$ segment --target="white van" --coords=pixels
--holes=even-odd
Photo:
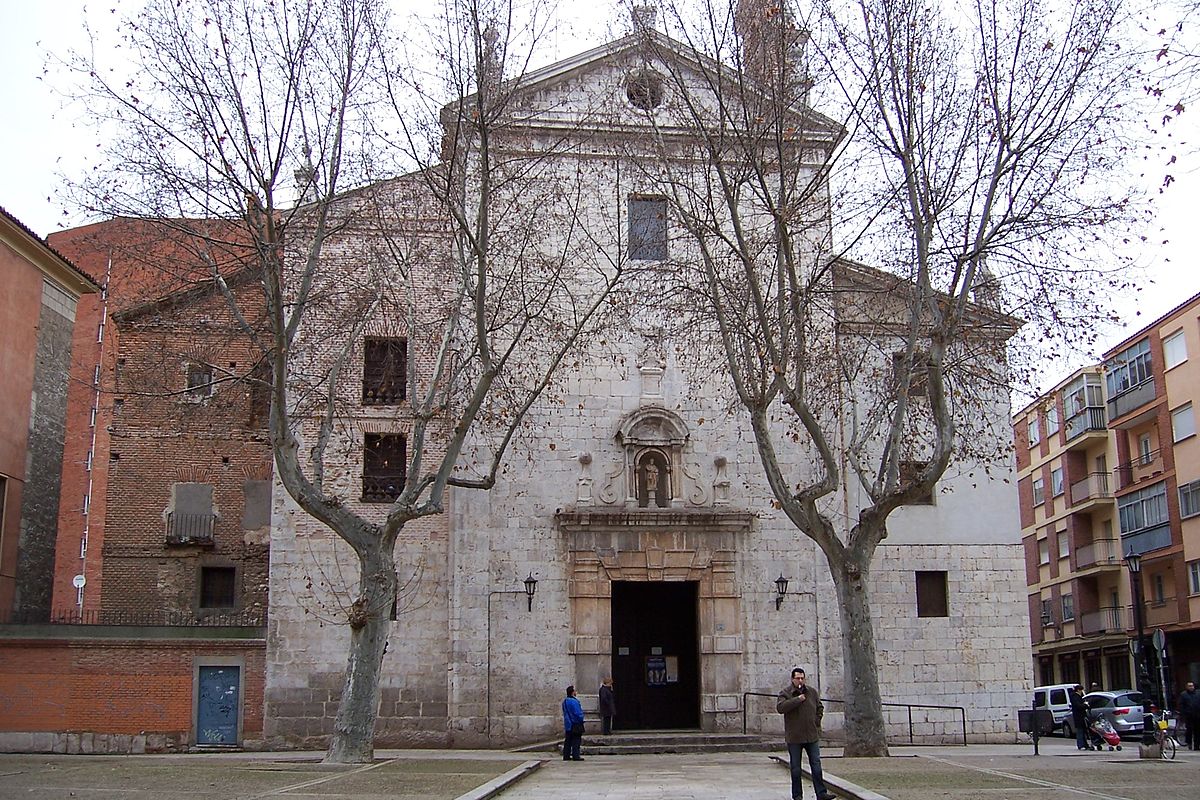
[[[1071,717],[1071,709],[1069,696],[1070,692],[1077,684],[1072,683],[1034,687],[1032,707],[1036,710],[1049,710],[1052,714],[1055,728],[1066,730],[1063,722]]]

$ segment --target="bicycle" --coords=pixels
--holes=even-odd
[[[1152,715],[1155,724],[1154,735],[1154,740],[1160,749],[1160,755],[1163,760],[1174,760],[1179,746],[1172,732],[1176,720],[1165,711],[1161,716]]]

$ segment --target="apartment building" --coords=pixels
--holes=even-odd
[[[1040,683],[1073,682],[1110,688],[1137,686],[1135,586],[1124,559],[1130,553],[1140,556],[1141,622],[1147,638],[1145,679],[1155,692],[1173,698],[1186,680],[1200,680],[1200,447],[1192,404],[1200,398],[1200,295],[1195,296],[1111,349],[1102,362],[1076,372],[1015,416],[1014,425],[1035,676]],[[1165,644],[1162,654],[1148,641],[1157,630]]]

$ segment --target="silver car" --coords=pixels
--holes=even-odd
[[[1143,707],[1143,695],[1136,690],[1127,689],[1112,691],[1101,691],[1091,692],[1083,697],[1089,709],[1089,718],[1103,717],[1109,721],[1118,734],[1123,735],[1140,734],[1143,730],[1143,722],[1145,714]]]

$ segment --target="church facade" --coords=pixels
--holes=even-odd
[[[774,505],[749,425],[711,351],[663,324],[661,309],[635,310],[565,370],[519,431],[495,486],[488,491],[450,489],[445,514],[407,525],[396,548],[403,586],[384,659],[377,746],[497,746],[560,735],[559,702],[568,683],[576,686],[586,710],[594,710],[601,679],[614,678],[618,730],[781,731],[772,695],[800,665],[828,699],[826,728],[836,738],[845,686],[837,599],[823,554]],[[1030,682],[1022,548],[1012,457],[987,465],[953,462],[931,498],[893,512],[870,574],[881,686],[884,701],[964,708],[969,740],[1011,742]],[[530,103],[525,142],[554,141],[580,104],[606,109],[602,132],[560,157],[562,174],[586,174],[594,190],[587,214],[614,250],[650,261],[688,257],[666,217],[655,210],[663,194],[648,171],[631,163],[629,144],[647,140],[646,105],[662,100],[654,63],[633,35],[530,74],[521,85]],[[275,479],[264,733],[268,746],[320,747],[332,726],[346,664],[345,585],[358,573],[352,552],[298,508]],[[368,334],[363,350],[364,401],[350,410],[343,459],[331,467],[329,484],[343,485],[368,514],[379,473],[371,472],[372,447],[403,437],[403,418],[367,396],[373,358],[422,357],[420,342]],[[982,390],[984,412],[971,431],[1004,453],[1011,443],[1007,393],[996,385]],[[958,711],[918,707],[915,732],[922,741],[955,741],[962,731]],[[886,282],[881,272],[840,261],[828,280],[849,292]],[[829,500],[829,512],[848,528],[864,498],[848,483]],[[783,469],[801,476],[812,454],[779,448]],[[835,132],[816,128],[809,143],[815,153],[828,148]],[[847,423],[853,405],[832,397],[829,413]],[[892,732],[908,731],[907,710],[888,714]],[[831,337],[861,336],[852,326],[832,324]]]

